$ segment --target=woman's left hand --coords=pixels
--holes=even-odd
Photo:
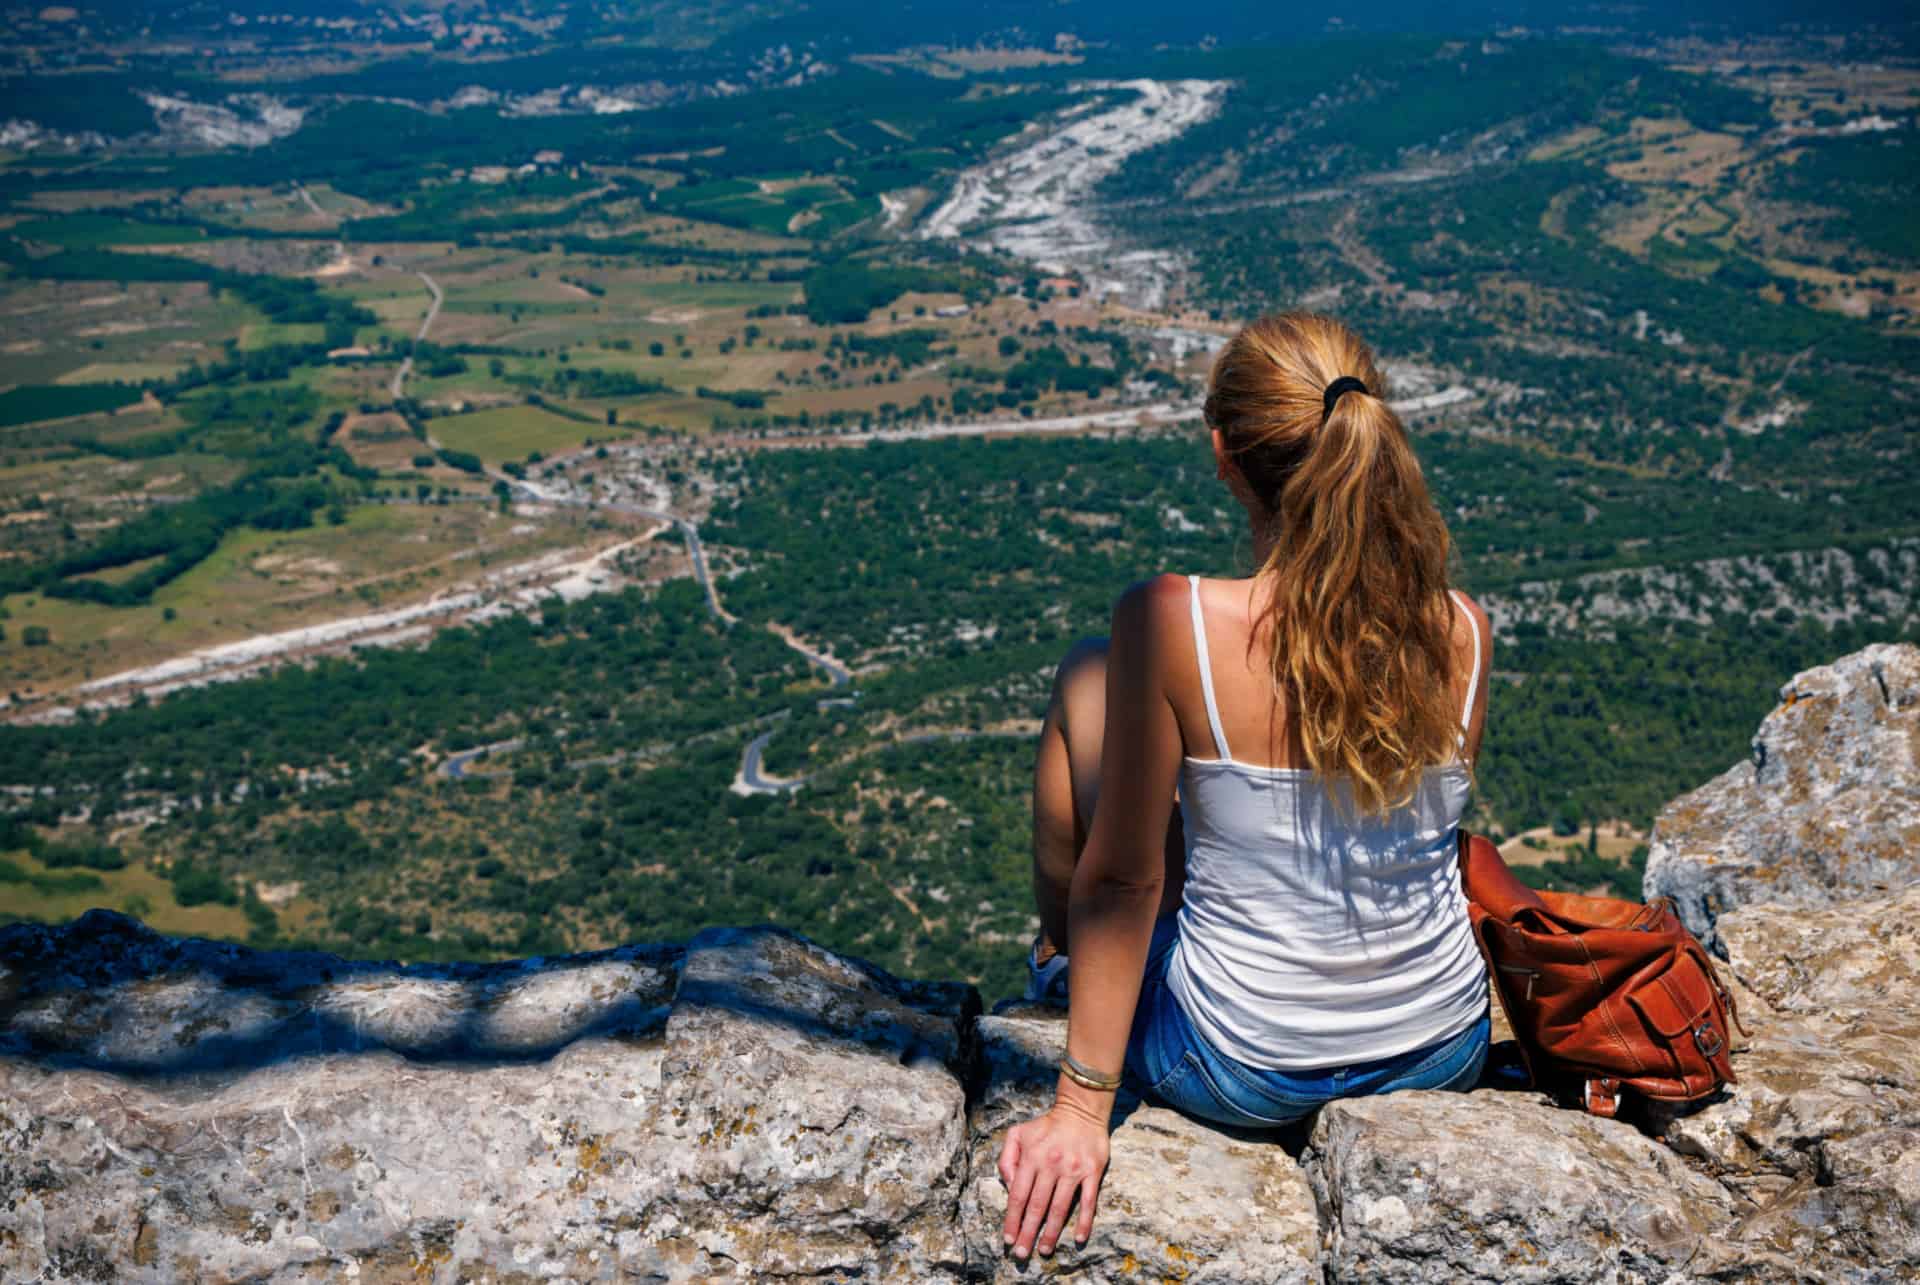
[[[1042,1256],[1054,1251],[1077,1194],[1079,1207],[1074,1229],[1077,1242],[1083,1245],[1090,1236],[1099,1189],[1109,1158],[1109,1133],[1105,1122],[1074,1106],[1058,1102],[1049,1112],[1010,1129],[999,1154],[998,1169],[1009,1196],[1002,1238],[1018,1259],[1026,1259],[1037,1245]]]

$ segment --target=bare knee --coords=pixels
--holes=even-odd
[[[1066,750],[1077,830],[1083,843],[1099,793],[1104,732],[1108,639],[1103,637],[1081,639],[1068,650],[1056,673],[1049,719],[1058,724]]]
[[[1070,716],[1074,705],[1082,704],[1089,695],[1097,695],[1103,708],[1106,669],[1109,649],[1109,638],[1101,637],[1084,637],[1072,645],[1057,666],[1053,683],[1052,704],[1063,713]]]
[[[1067,938],[1067,902],[1072,873],[1087,836],[1098,795],[1101,742],[1104,735],[1105,678],[1108,647],[1106,638],[1085,638],[1070,647],[1056,669],[1050,703],[1043,726],[1036,765],[1033,801],[1034,827],[1034,882],[1043,940],[1052,949],[1064,949]]]

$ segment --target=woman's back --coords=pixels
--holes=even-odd
[[[1200,673],[1199,648],[1204,643],[1210,664],[1206,667],[1221,725],[1237,762],[1258,766],[1306,767],[1296,713],[1276,697],[1272,666],[1274,642],[1270,625],[1270,594],[1259,578],[1235,580],[1166,576],[1166,594],[1180,599],[1181,635],[1167,657],[1166,688],[1191,759],[1230,757],[1215,747]],[[1489,622],[1472,599],[1456,591],[1448,595],[1453,609],[1450,648],[1456,660],[1445,701],[1456,714],[1466,709],[1464,758],[1470,762],[1476,757],[1484,728]],[[1193,632],[1191,612],[1197,596],[1205,634]]]
[[[1297,764],[1299,735],[1273,693],[1271,657],[1263,653],[1257,583],[1189,580],[1193,652],[1192,681],[1168,683],[1187,749],[1180,775],[1186,862],[1179,939],[1167,978],[1193,1022],[1219,1050],[1253,1067],[1303,1069],[1370,1061],[1427,1045],[1471,1024],[1486,1007],[1484,969],[1468,930],[1454,857],[1454,834],[1469,793],[1470,776],[1463,760],[1430,767],[1404,803],[1381,814],[1357,808],[1349,787]],[[1456,594],[1463,753],[1479,738],[1482,657],[1477,611]],[[1168,648],[1168,664],[1178,665],[1181,649]]]

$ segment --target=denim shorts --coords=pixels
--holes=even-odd
[[[1156,924],[1126,1056],[1126,1070],[1131,1088],[1186,1114],[1222,1124],[1248,1129],[1274,1128],[1299,1121],[1330,1100],[1409,1089],[1468,1090],[1476,1084],[1488,1053],[1491,1014],[1484,1014],[1465,1031],[1419,1049],[1354,1065],[1298,1071],[1252,1068],[1213,1049],[1188,1020],[1167,981],[1167,968],[1178,937],[1176,916],[1166,916]]]

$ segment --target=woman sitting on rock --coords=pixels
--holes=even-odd
[[[1053,1251],[1077,1198],[1076,1238],[1087,1239],[1108,1157],[1109,1119],[1123,1074],[1152,1097],[1196,1117],[1248,1129],[1296,1122],[1330,1099],[1410,1088],[1467,1090],[1476,1082],[1489,1042],[1488,987],[1456,867],[1455,838],[1482,733],[1490,644],[1485,614],[1447,582],[1449,537],[1368,346],[1336,320],[1298,313],[1263,318],[1239,332],[1216,359],[1204,412],[1220,477],[1248,515],[1258,572],[1246,580],[1164,575],[1131,588],[1115,606],[1110,639],[1076,644],[1059,667],[1036,766],[1034,868],[1041,932],[1032,952],[1030,999],[1061,999],[1072,957],[1067,1049],[1052,1110],[1009,1131],[998,1166],[1010,1193],[1004,1235],[1016,1256]]]

